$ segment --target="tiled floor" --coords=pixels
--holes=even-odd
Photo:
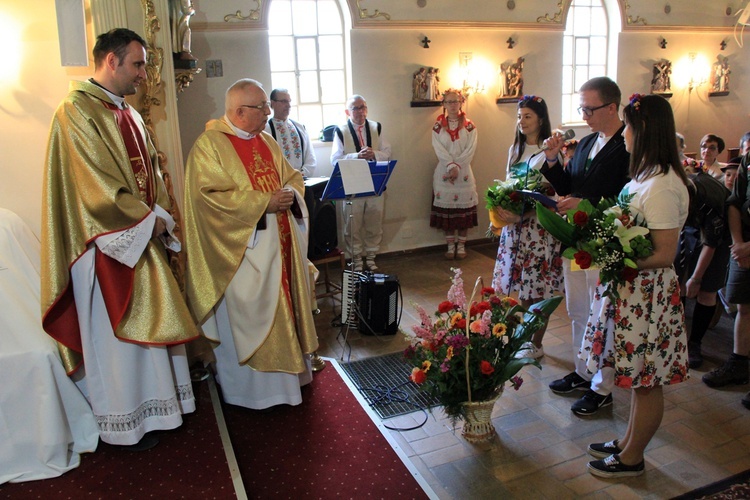
[[[630,402],[630,391],[615,389],[613,405],[590,417],[577,417],[568,408],[582,392],[569,397],[552,394],[547,383],[572,371],[572,352],[569,321],[563,304],[553,316],[544,340],[545,355],[541,360],[542,370],[527,366],[522,372],[525,382],[519,391],[506,390],[494,408],[493,421],[499,438],[486,445],[470,445],[455,432],[439,410],[429,414],[425,424],[417,430],[391,433],[441,499],[552,498],[559,500],[570,498],[670,498],[750,468],[750,413],[739,402],[749,386],[711,390],[700,381],[701,376],[721,362],[732,349],[732,320],[726,315],[704,340],[705,364],[688,382],[665,388],[665,413],[661,427],[646,450],[646,473],[638,478],[606,480],[592,476],[586,470],[588,444],[622,437],[627,424]],[[411,303],[419,303],[429,310],[443,300],[450,285],[451,267],[461,265],[468,294],[476,276],[482,276],[486,285],[491,285],[495,245],[483,244],[469,247],[468,258],[462,261],[443,261],[442,250],[383,256],[377,260],[382,272],[398,276],[403,293],[404,306],[400,326],[405,333],[418,321]],[[346,347],[339,327],[331,327],[331,321],[340,321],[340,307],[327,298],[320,302],[321,312],[316,318],[321,346],[318,354],[347,361],[398,351],[408,345],[402,334],[384,337],[371,337],[350,330]],[[387,421],[390,426],[408,429],[426,418],[418,412]]]

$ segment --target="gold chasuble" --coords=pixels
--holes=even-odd
[[[134,228],[149,215],[156,204],[168,211],[170,205],[159,167],[155,147],[140,131],[145,129],[141,117],[130,107],[120,111],[100,87],[90,82],[72,82],[69,95],[58,107],[52,121],[46,159],[46,171],[43,203],[41,301],[44,328],[58,343],[66,369],[71,372],[81,364],[81,339],[70,274],[71,267],[100,237]],[[97,247],[95,269],[116,338],[132,343],[148,345],[172,345],[186,342],[199,334],[185,303],[180,298],[180,291],[167,263],[165,248],[158,238],[152,238],[133,269],[105,255]]]
[[[232,128],[223,120],[211,120],[192,148],[186,168],[184,232],[187,250],[186,290],[189,306],[195,318],[204,328],[204,335],[215,343],[220,340],[208,323],[214,319],[214,309],[222,300],[226,300],[238,362],[259,371],[298,374],[306,371],[305,355],[316,351],[318,343],[310,304],[306,250],[306,212],[303,199],[304,185],[301,173],[290,166],[273,138],[264,132],[248,140],[237,137]],[[265,213],[272,193],[284,187],[293,189],[300,209],[295,218],[294,210],[269,214]]]

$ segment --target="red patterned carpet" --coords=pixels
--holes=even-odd
[[[153,449],[138,453],[126,451],[101,443],[95,453],[82,456],[81,466],[57,478],[19,483],[7,483],[0,486],[0,498],[26,499],[31,498],[51,499],[68,498],[139,498],[152,497],[164,499],[185,498],[218,499],[235,498],[234,489],[211,403],[207,381],[194,385],[197,401],[197,412],[185,416],[183,425],[177,429],[159,434],[160,443]]]
[[[317,498],[360,498],[366,496],[384,498],[428,498],[419,485],[350,391],[335,368],[330,366],[315,375],[313,383],[303,389],[304,403],[295,407],[282,406],[270,412],[258,412],[224,404],[224,414],[248,498],[298,498],[310,496]],[[198,402],[198,411],[185,417],[183,426],[175,430],[161,433],[159,446],[138,454],[101,443],[95,453],[82,456],[82,465],[58,478],[0,485],[0,498],[133,498],[152,497],[165,499],[182,498],[219,499],[236,498],[212,406],[207,381],[194,385]]]
[[[283,406],[266,413],[253,411],[230,405],[224,405],[224,413],[245,487],[250,498],[361,498],[366,496],[381,498],[428,498],[419,485],[350,391],[335,368],[329,364],[324,370],[316,374],[313,383],[303,389],[303,403],[295,407]]]

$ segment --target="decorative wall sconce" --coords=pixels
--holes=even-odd
[[[473,53],[469,52],[460,52],[459,57],[460,67],[463,74],[462,92],[467,99],[472,94],[482,93],[485,89],[484,85],[474,75]]]
[[[662,37],[660,40],[659,45],[661,49],[666,49],[668,43],[666,39]]]
[[[693,89],[701,86],[706,83],[706,77],[705,72],[701,71],[702,68],[700,66],[696,61],[697,55],[696,53],[689,53],[689,72],[688,89],[690,94]]]
[[[429,43],[431,43],[431,40],[426,36],[424,36],[420,43],[422,44],[423,48],[428,49],[430,48]]]
[[[517,42],[511,37],[509,37],[506,41],[507,44],[509,49],[513,49],[514,46]]]

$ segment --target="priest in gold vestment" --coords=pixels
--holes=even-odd
[[[150,431],[172,429],[182,424],[182,415],[196,408],[183,344],[199,334],[166,259],[166,248],[179,252],[181,243],[171,234],[175,224],[168,211],[170,203],[160,172],[157,155],[140,115],[125,102],[124,96],[134,94],[138,85],[145,79],[145,40],[128,29],[116,29],[99,36],[94,48],[95,74],[89,81],[71,83],[71,91],[56,111],[52,121],[47,153],[43,203],[41,298],[44,329],[57,341],[66,369],[91,404],[103,442],[145,449],[159,441]]]
[[[184,232],[187,250],[186,288],[189,306],[204,334],[215,346],[218,379],[225,402],[253,409],[263,409],[282,404],[294,405],[302,403],[300,387],[312,380],[309,356],[318,346],[311,306],[307,256],[308,217],[304,201],[304,185],[301,173],[290,166],[274,139],[263,131],[270,109],[267,96],[258,82],[246,78],[233,84],[226,94],[225,117],[210,121],[194,145],[188,158],[186,171]]]

